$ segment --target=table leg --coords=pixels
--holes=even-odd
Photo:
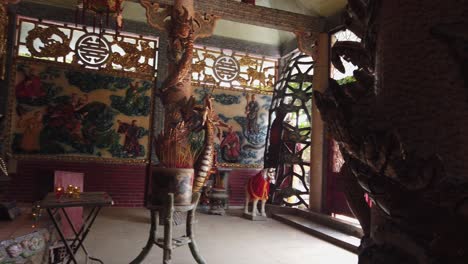
[[[88,223],[93,213],[96,208],[93,208],[84,222],[80,228],[79,232],[77,232],[68,215],[66,212],[65,208],[62,208],[62,211],[75,236],[74,240],[73,241],[70,246],[74,252],[75,255],[79,248],[78,247],[74,248],[73,248],[76,242],[80,240],[80,237],[83,232],[85,229],[86,224]],[[87,256],[88,256],[88,253],[86,249],[82,243],[81,247]]]
[[[54,216],[54,215],[50,209],[47,209],[48,214],[52,221],[62,241],[63,242],[69,257],[69,261],[68,262],[72,261],[76,264],[77,264],[74,254],[67,242],[65,237],[58,224]]]
[[[132,264],[138,264],[142,262],[144,260],[156,241],[157,226],[159,225],[159,214],[157,211],[151,210],[150,209],[151,224],[149,237],[147,242],[145,246],[140,253],[134,260],[129,263]]]
[[[170,193],[168,194],[167,207],[167,211],[165,216],[164,231],[164,242],[163,263],[165,264],[169,264],[171,263],[172,255],[172,226],[173,222],[174,204],[174,194]]]
[[[186,236],[190,238],[189,247],[192,254],[192,255],[198,264],[205,264],[206,262],[202,256],[200,255],[198,247],[195,240],[195,236],[193,230],[194,223],[195,219],[195,213],[200,197],[200,193],[195,193],[194,196],[194,201],[195,205],[193,209],[188,212],[187,216],[186,231]]]
[[[82,227],[83,229],[81,238],[77,237],[74,239],[77,239],[78,243],[77,248],[76,246],[75,253],[81,246],[85,251],[86,254],[87,252],[84,247],[83,242],[87,236],[98,214],[101,209],[101,207],[96,207],[96,209],[91,211],[90,215],[88,215],[87,220],[89,220],[85,222]],[[99,262],[103,264],[103,262],[99,259],[93,257],[89,257],[91,260]],[[66,263],[69,264],[69,261]]]

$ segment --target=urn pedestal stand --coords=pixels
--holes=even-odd
[[[226,209],[228,209],[229,196],[228,189],[228,179],[231,169],[219,168],[217,171],[214,181],[214,186],[208,196],[210,199],[210,207],[209,214],[218,215],[226,215]]]
[[[148,241],[140,253],[130,264],[137,264],[142,262],[148,254],[154,244],[163,249],[163,264],[172,264],[172,250],[181,246],[188,245],[195,260],[198,264],[205,264],[206,262],[200,254],[195,240],[195,236],[193,232],[193,228],[195,221],[195,213],[200,197],[200,193],[193,194],[192,203],[189,205],[178,206],[174,205],[174,194],[169,192],[166,203],[167,204],[159,206],[153,205],[146,206],[150,210],[151,224]],[[183,237],[173,238],[173,228],[172,230],[174,212],[187,212],[186,227],[186,233]],[[159,214],[162,213],[165,215],[164,222],[164,237],[158,239],[156,235],[157,227],[159,224]]]

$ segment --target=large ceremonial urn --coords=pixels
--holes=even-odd
[[[162,133],[154,140],[156,154],[159,160],[159,165],[151,168],[151,189],[150,202],[154,205],[160,205],[164,204],[168,193],[174,193],[174,205],[188,205],[192,203],[192,191],[194,176],[194,162],[197,152],[193,149],[188,136],[188,131],[183,122],[173,129],[169,129],[169,133]]]
[[[194,169],[188,168],[174,168],[156,167],[152,167],[151,200],[150,200],[153,205],[161,205],[166,202],[166,198],[168,193],[174,193],[174,205],[190,205],[192,201],[192,193],[194,174]]]

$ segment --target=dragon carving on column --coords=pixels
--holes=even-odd
[[[171,6],[167,6],[163,8],[157,3],[152,3],[148,0],[141,0],[141,4],[145,7],[148,23],[153,27],[159,30],[167,32],[169,37],[168,54],[170,65],[168,77],[164,81],[159,93],[164,104],[176,103],[183,98],[188,99],[191,95],[191,74],[190,76],[193,52],[193,44],[196,38],[208,37],[212,34],[217,21],[219,17],[214,15],[202,14],[196,12],[193,17],[190,17],[188,10],[183,7],[178,9]]]
[[[214,128],[217,121],[217,116],[214,112],[212,101],[212,97],[208,94],[205,98],[205,108],[203,114],[202,125],[204,129],[204,145],[195,164],[195,176],[193,188],[193,193],[199,192],[202,188],[206,179],[208,177],[214,162],[214,146],[215,130]]]
[[[386,29],[384,23],[379,16],[388,11],[389,6],[399,8],[392,0],[348,0],[347,25],[362,40],[361,42],[339,41],[333,46],[331,60],[337,70],[345,72],[341,59],[348,60],[359,68],[354,73],[356,83],[340,86],[335,80],[330,79],[329,87],[324,93],[314,92],[315,101],[330,134],[338,143],[345,162],[342,173],[347,177],[346,196],[351,209],[360,222],[364,232],[360,248],[359,263],[376,263],[381,264],[392,263],[468,263],[468,181],[466,177],[450,175],[447,171],[441,156],[436,153],[424,155],[412,148],[410,142],[402,140],[404,131],[395,128],[383,115],[385,108],[383,103],[385,95],[381,90],[388,80],[382,77],[382,69],[388,70],[384,54],[385,46],[393,43],[381,43],[378,35]],[[374,206],[368,207],[363,197],[366,192],[371,199]],[[387,87],[387,89],[398,89],[399,87]]]
[[[195,176],[193,192],[199,192],[204,183],[213,164],[214,148],[214,125],[216,116],[212,107],[211,98],[205,98],[205,103],[203,107],[196,106],[192,95],[191,78],[191,69],[193,53],[193,44],[196,38],[208,37],[212,34],[216,23],[220,17],[206,14],[203,15],[198,12],[191,16],[188,10],[183,6],[179,8],[168,6],[162,7],[157,3],[152,3],[148,0],[141,0],[142,7],[145,7],[148,23],[153,27],[168,33],[169,41],[168,49],[169,67],[169,73],[158,92],[162,102],[165,107],[165,121],[164,130],[168,131],[183,122],[191,131],[204,129],[204,143],[200,154],[195,164]]]

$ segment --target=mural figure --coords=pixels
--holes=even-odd
[[[260,95],[256,94],[253,96],[242,91],[236,91],[221,89],[210,89],[201,87],[194,90],[197,95],[197,100],[201,103],[207,94],[212,92],[213,102],[218,119],[215,123],[215,129],[217,129],[217,140],[216,149],[219,154],[216,161],[227,166],[233,166],[228,164],[237,164],[262,166],[263,162],[264,147],[268,120],[265,118],[271,102],[271,95]],[[229,130],[231,125],[232,131]]]
[[[130,83],[129,85],[129,89],[127,89],[124,97],[113,95],[110,96],[111,101],[111,106],[116,109],[125,114],[131,116],[148,116],[150,109],[150,97],[146,95],[147,92],[150,88],[150,84],[146,82],[142,83],[138,81],[134,83],[136,84]]]
[[[231,124],[228,128],[228,132],[224,138],[221,142],[220,147],[222,151],[222,157],[225,161],[230,162],[238,162],[239,160],[241,147],[240,145],[240,141],[239,137],[235,131],[233,131],[233,128]]]
[[[16,97],[19,99],[34,99],[46,96],[46,93],[41,84],[41,80],[39,76],[38,76],[32,67],[27,74],[25,68],[18,71],[23,76],[19,75],[22,79],[16,86]]]
[[[88,94],[85,94],[81,97],[76,100],[76,94],[74,94],[75,96],[75,101],[71,103],[73,103],[73,105],[74,111],[77,112],[82,109],[85,105],[87,105],[89,101],[89,97]]]
[[[136,124],[137,120],[132,120],[131,124],[123,122],[119,120],[117,120],[119,126],[118,129],[118,133],[125,134],[125,138],[123,148],[125,152],[127,152],[128,155],[132,157],[136,157],[140,156],[140,145],[138,141],[140,137],[140,130],[141,130]]]
[[[63,102],[54,106],[50,106],[48,109],[48,118],[49,116],[48,126],[58,129],[65,128],[71,136],[73,140],[78,141],[83,141],[83,138],[81,130],[82,127],[81,122],[83,118],[87,113],[82,111],[83,107],[88,104],[88,95],[84,95],[83,97],[78,97],[77,93],[72,93],[70,99]]]
[[[43,115],[41,111],[35,111],[33,116],[25,120],[23,120],[21,116],[18,123],[19,128],[24,128],[24,130],[20,145],[20,149],[26,152],[36,152],[40,150],[40,134],[42,130],[43,126],[42,119],[43,119]]]
[[[247,133],[252,134],[257,134],[259,131],[258,122],[257,124],[258,117],[258,113],[260,109],[258,102],[256,102],[255,98],[255,94],[251,94],[250,101],[249,100],[249,96],[247,93],[246,97],[247,103],[245,110],[245,112],[247,119]]]

